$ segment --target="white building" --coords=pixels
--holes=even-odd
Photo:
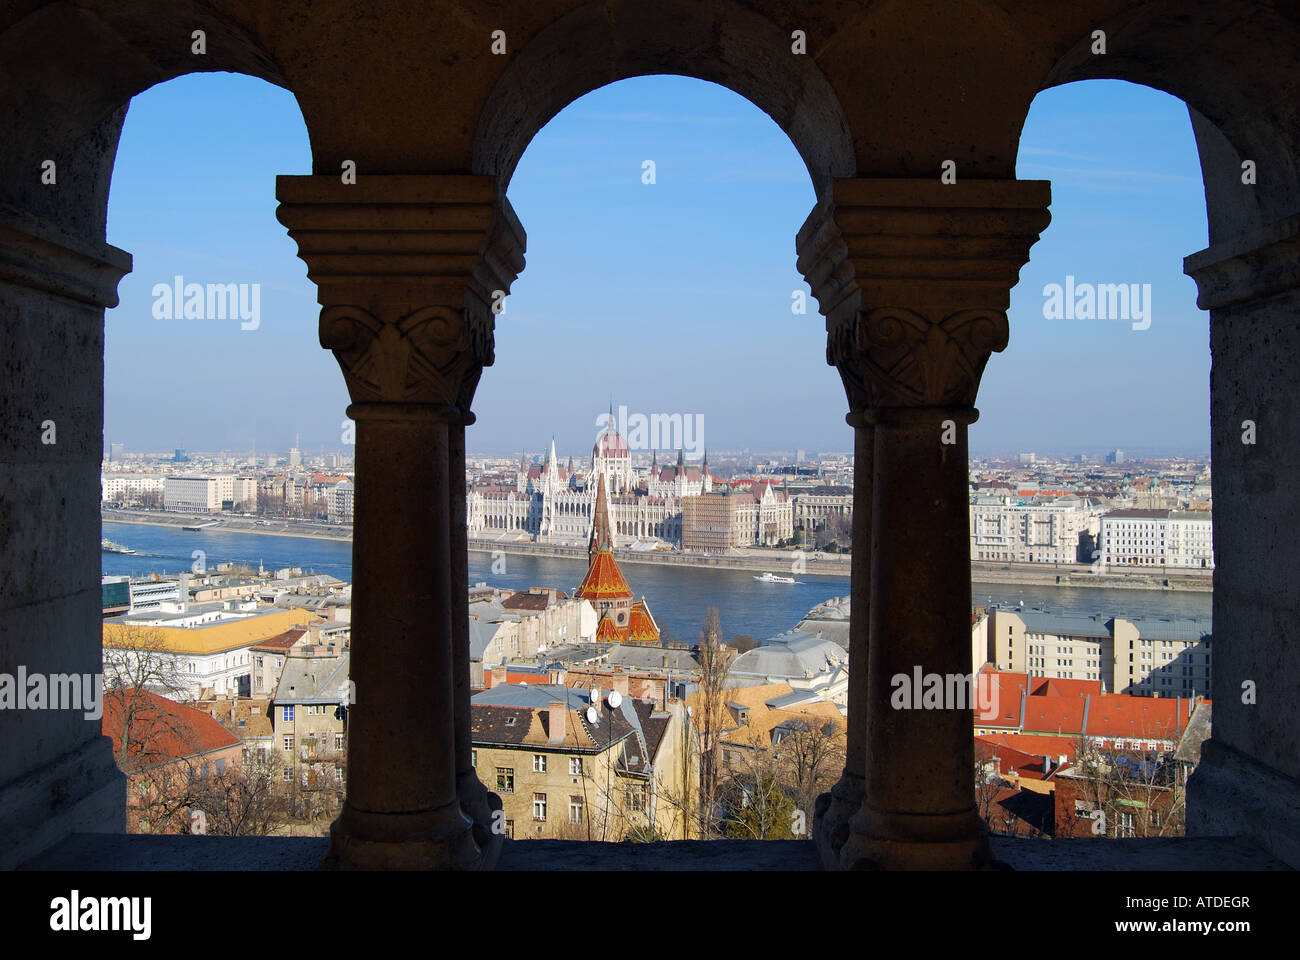
[[[971,499],[970,514],[971,559],[1031,563],[1065,563],[1092,562],[1090,550],[1081,556],[1083,534],[1097,535],[1099,528],[1100,508],[1079,497],[1051,497],[999,495],[980,495]]]
[[[354,484],[350,481],[345,480],[328,489],[326,496],[329,522],[337,523],[352,523],[354,516]]]
[[[648,475],[640,478],[632,468],[628,446],[611,421],[594,445],[586,474],[575,472],[571,459],[567,467],[559,465],[553,440],[545,464],[529,466],[521,461],[514,483],[476,484],[467,493],[467,525],[470,536],[525,534],[538,541],[581,542],[590,539],[595,509],[597,482],[605,483],[612,534],[620,545],[631,541],[660,540],[681,543],[681,498],[713,490],[706,454],[700,468],[688,467],[680,450],[676,465],[660,467],[655,455]]]
[[[1128,509],[1112,511],[1101,517],[1101,555],[1105,566],[1213,570],[1214,564],[1211,514],[1203,512]]]
[[[165,479],[162,475],[109,473],[101,475],[102,502],[119,503],[137,501],[145,494],[164,492]]]
[[[226,504],[232,509],[246,502],[256,502],[257,484],[253,477],[230,474],[211,475],[187,475],[165,478],[164,489],[164,505],[167,510],[180,512],[213,513],[221,511]]]
[[[740,655],[733,661],[728,673],[728,685],[739,686],[786,682],[797,692],[813,695],[847,709],[848,667],[848,653],[844,648],[814,632],[792,630],[767,640],[761,645]]]

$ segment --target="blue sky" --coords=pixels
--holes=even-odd
[[[825,323],[813,304],[803,317],[791,313],[791,293],[807,289],[795,267],[794,237],[816,198],[793,144],[764,113],[726,88],[682,77],[622,80],[575,101],[536,135],[519,165],[508,194],[528,234],[527,265],[497,322],[497,360],[480,381],[469,442],[471,452],[540,451],[554,435],[560,454],[589,452],[598,416],[613,401],[632,412],[700,414],[709,449],[850,450],[844,391],[825,359]],[[275,219],[274,176],[311,172],[308,135],[292,95],[258,80],[225,73],[181,77],[134,98],[123,130],[109,202],[108,241],[134,254],[135,268],[120,284],[121,305],[107,314],[105,438],[136,450],[287,450],[297,433],[308,451],[341,449],[339,424],[348,400],[336,362],[317,344],[315,291],[284,228]],[[1131,453],[1205,453],[1208,449],[1208,316],[1195,307],[1195,284],[1181,273],[1182,257],[1207,245],[1200,169],[1186,109],[1177,99],[1136,85],[1094,80],[1040,93],[1025,125],[1018,175],[1053,181],[1052,224],[1034,247],[1011,301],[1011,345],[986,369],[971,452],[1093,452],[1118,445]],[[155,319],[153,287],[180,274],[187,283],[259,283],[261,324],[252,331],[233,320]],[[1044,285],[1075,282],[1151,284],[1151,328],[1135,331],[1127,320],[1044,320]],[[656,183],[641,182],[645,160],[655,163]]]

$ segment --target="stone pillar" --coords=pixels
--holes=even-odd
[[[821,809],[816,833],[824,863],[854,869],[970,869],[990,864],[989,847],[974,805],[973,705],[966,697],[927,710],[918,689],[903,702],[896,699],[895,676],[966,676],[960,688],[971,692],[967,426],[979,416],[973,405],[987,357],[1007,346],[1009,294],[1032,245],[1049,220],[1050,185],[1041,181],[970,181],[949,184],[928,180],[835,179],[798,235],[799,264],[827,318],[828,362],[840,369],[857,438],[850,669],[850,742],[845,774]]]
[[[130,255],[105,243],[70,233],[53,222],[0,204],[0,323],[4,333],[0,362],[0,538],[0,670],[6,673],[100,675],[102,671],[100,512],[103,445],[104,308],[117,305],[117,283],[132,266]],[[123,832],[127,789],[97,715],[83,709],[0,710],[0,869],[11,869],[41,854],[74,832]]]
[[[1300,350],[1300,214],[1228,240],[1186,258],[1185,270],[1199,285],[1198,306],[1210,310],[1212,475],[1215,555],[1212,656],[1213,732],[1187,785],[1187,836],[1239,836],[1249,838],[1292,867],[1300,867],[1300,710],[1294,695],[1294,678],[1300,670],[1300,629],[1294,614],[1300,606],[1300,584],[1290,572],[1300,567],[1300,499],[1294,479],[1300,471],[1300,446],[1295,427],[1300,420],[1300,397],[1295,386]]]
[[[451,574],[451,626],[453,641],[453,693],[456,760],[456,786],[462,809],[472,819],[475,839],[482,850],[492,849],[491,860],[495,858],[501,835],[492,833],[492,813],[501,809],[501,800],[494,794],[490,794],[478,778],[472,763],[469,630],[468,625],[468,539],[466,502],[465,427],[474,420],[472,412],[449,426],[449,458],[451,483],[448,489],[451,538],[450,568]]]
[[[487,811],[486,792],[458,775],[458,757],[468,753],[468,658],[455,651],[468,632],[454,625],[466,615],[464,552],[465,498],[462,431],[482,368],[493,361],[493,309],[523,266],[523,231],[491,178],[470,176],[361,176],[353,185],[329,176],[278,177],[279,219],[289,230],[319,292],[321,345],[336,353],[353,401],[347,412],[357,422],[352,652],[351,668],[357,696],[349,720],[348,792],[343,812],[333,826],[326,867],[366,869],[479,868],[490,865],[491,853],[479,848],[488,825],[470,819]]]

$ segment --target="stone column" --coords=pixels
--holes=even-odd
[[[491,178],[467,176],[362,176],[352,185],[328,176],[278,177],[279,219],[289,230],[320,294],[320,344],[336,353],[353,401],[347,412],[356,422],[356,471],[351,668],[357,698],[350,714],[347,800],[332,830],[327,867],[369,869],[480,868],[491,864],[475,838],[469,813],[487,810],[486,799],[458,774],[458,755],[468,752],[468,657],[458,657],[456,619],[465,619],[464,557],[457,561],[452,547],[464,545],[463,427],[482,368],[493,361],[493,309],[523,266],[523,231]],[[489,825],[479,823],[481,841]]]
[[[800,265],[828,321],[828,362],[840,369],[857,439],[850,671],[850,753],[844,776],[825,805],[817,835],[825,863],[853,869],[967,869],[989,865],[988,844],[974,804],[973,716],[969,696],[941,697],[937,705],[894,681],[939,675],[944,689],[975,690],[971,674],[967,427],[978,415],[973,405],[987,357],[1007,346],[1009,294],[1032,245],[1048,222],[1049,184],[1041,181],[968,181],[945,185],[938,180],[835,180],[799,233]]]
[[[1185,272],[1198,283],[1198,306],[1210,311],[1212,471],[1215,569],[1214,573],[1212,658],[1213,730],[1187,786],[1187,836],[1247,836],[1292,867],[1300,867],[1300,752],[1297,748],[1300,708],[1294,695],[1295,678],[1300,668],[1300,629],[1294,613],[1300,605],[1300,584],[1292,572],[1300,566],[1300,498],[1294,481],[1300,469],[1300,447],[1295,426],[1300,420],[1300,397],[1295,386],[1300,339],[1300,214],[1212,245],[1185,259]],[[1219,181],[1235,182],[1234,170]]]
[[[456,758],[456,786],[462,809],[473,821],[475,838],[481,849],[494,848],[491,856],[494,861],[501,834],[492,834],[492,811],[501,809],[501,800],[494,794],[490,794],[477,777],[472,758],[468,609],[468,543],[466,502],[465,427],[474,421],[471,412],[449,426],[449,455],[450,473],[449,500],[451,540],[450,569],[451,626],[453,641],[453,693]]]
[[[0,203],[0,325],[5,333],[0,358],[0,565],[0,672],[100,676],[102,669],[100,474],[103,453],[104,309],[118,305],[117,283],[132,266],[130,254],[97,240],[74,234],[51,221]],[[0,711],[0,869],[10,870],[42,853],[74,832],[123,832],[127,789],[94,709],[4,709]]]

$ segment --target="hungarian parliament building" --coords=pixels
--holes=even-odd
[[[660,541],[676,546],[682,545],[683,498],[714,494],[715,483],[709,472],[707,451],[699,467],[688,466],[680,450],[674,466],[660,465],[657,453],[647,475],[638,475],[632,466],[629,447],[611,421],[594,445],[586,472],[575,471],[572,459],[563,467],[557,458],[553,440],[545,464],[520,463],[512,484],[507,476],[487,477],[471,486],[467,494],[468,535],[482,537],[504,534],[527,535],[536,542],[586,542],[592,534],[599,485],[605,485],[611,532],[617,546]],[[792,508],[788,495],[769,484],[756,484],[750,491],[730,494],[740,500],[754,499],[755,510],[778,518],[778,523],[765,525],[775,536],[750,537],[741,532],[734,545],[793,537]]]

